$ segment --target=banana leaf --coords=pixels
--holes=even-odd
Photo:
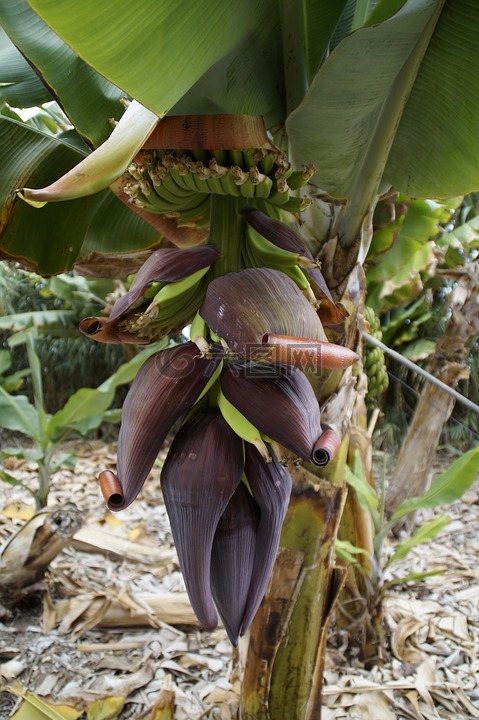
[[[281,32],[276,1],[268,0],[259,3],[254,0],[189,0],[181,5],[181,10],[168,0],[145,0],[140,4],[134,5],[117,0],[86,0],[80,4],[62,0],[54,2],[31,0],[31,7],[74,51],[98,72],[158,115],[174,108],[175,114],[216,112],[262,114],[267,117],[269,125],[279,122],[284,116],[281,82],[283,73]],[[2,0],[2,5],[8,5],[10,0]]]
[[[119,119],[124,111],[118,100],[125,96],[125,92],[114,86],[76,55],[74,51],[49,28],[24,0],[0,0],[0,21],[4,30],[23,55],[29,60],[44,85],[48,90],[48,100],[60,99],[60,104],[77,130],[89,143],[95,147],[102,143],[111,132],[109,118]],[[39,104],[40,94],[32,105]],[[3,68],[0,72],[0,80],[4,75]]]
[[[8,393],[0,385],[0,427],[13,431],[22,433],[37,440],[40,435],[40,431],[38,413],[26,396],[20,395],[13,396]]]
[[[53,415],[49,420],[48,433],[54,439],[58,439],[69,427],[83,434],[97,427],[102,421],[105,413],[113,401],[116,389],[120,385],[131,382],[146,359],[165,346],[167,341],[161,340],[142,351],[131,360],[121,365],[118,370],[97,388],[82,388],[70,397],[64,407]]]
[[[367,259],[367,281],[368,303],[377,312],[384,312],[400,305],[416,296],[423,287],[423,274],[427,274],[429,268],[434,265],[434,253],[435,245],[432,240],[440,231],[440,223],[445,223],[450,217],[454,206],[458,204],[457,198],[447,203],[443,204],[427,200],[411,200],[399,197],[398,207],[405,207],[404,213],[393,222],[374,235]]]
[[[0,28],[0,96],[9,104],[19,108],[30,107],[51,101],[52,97],[28,63],[8,37],[3,28]]]
[[[395,551],[386,563],[386,568],[395,562],[406,557],[413,548],[419,544],[433,540],[447,525],[451,519],[446,515],[441,515],[423,524],[413,535],[400,543],[397,547]]]
[[[0,220],[0,257],[7,259],[21,259],[31,270],[44,275],[53,275],[69,270],[77,260],[87,264],[90,254],[128,253],[152,248],[159,243],[159,234],[132,212],[109,190],[79,200],[48,204],[39,210],[14,198],[15,188],[26,186],[39,187],[47,185],[81,161],[84,155],[69,144],[7,118],[0,117],[0,162],[3,169],[0,179],[0,205],[4,207]]]
[[[396,14],[380,24],[361,28],[343,39],[320,68],[301,104],[288,118],[286,126],[295,159],[300,163],[315,163],[317,171],[314,179],[318,186],[333,196],[351,198],[342,225],[343,244],[353,243],[365,214],[369,210],[380,187],[392,185],[412,197],[450,197],[476,189],[479,183],[479,146],[476,141],[479,129],[479,114],[473,110],[479,104],[479,76],[475,76],[465,85],[464,80],[479,53],[479,37],[476,30],[479,19],[479,5],[465,0],[408,0]]]
[[[434,480],[425,495],[408,499],[402,502],[392,517],[391,521],[392,525],[409,512],[423,508],[432,508],[452,503],[460,499],[464,493],[473,483],[479,471],[479,447],[475,447],[457,459],[442,473]]]

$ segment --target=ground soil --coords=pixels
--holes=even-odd
[[[125,720],[160,718],[158,700],[168,703],[174,696],[175,720],[210,718],[232,720],[237,718],[239,682],[235,675],[232,649],[222,628],[204,633],[198,627],[162,621],[144,598],[176,596],[183,603],[184,588],[159,487],[160,459],[138,500],[130,508],[113,516],[106,508],[95,481],[101,469],[115,467],[115,445],[98,441],[75,443],[76,469],[62,468],[53,478],[49,504],[56,507],[72,502],[81,510],[83,527],[92,543],[72,543],[57,556],[44,579],[0,618],[0,708],[0,720],[8,720],[22,702],[10,689],[16,681],[46,702],[57,700],[84,709],[100,698],[117,696],[124,705],[120,714],[107,715]],[[384,603],[386,630],[385,663],[365,671],[346,633],[331,629],[325,676],[323,720],[347,718],[375,720],[447,718],[452,719],[479,718],[479,482],[459,502],[446,509],[451,522],[433,543],[417,546],[385,574],[386,582],[407,576],[410,572],[441,571],[425,580],[389,586]],[[0,488],[0,544],[23,526],[33,510],[29,493],[6,485]],[[36,465],[12,461],[8,471],[33,488],[36,481]],[[128,611],[131,620],[118,627],[102,626],[115,603]],[[385,560],[403,538],[392,538],[386,548]],[[144,613],[144,625],[135,627],[133,619]],[[420,523],[433,516],[430,510],[419,516]],[[117,549],[108,546],[107,537],[114,538]]]

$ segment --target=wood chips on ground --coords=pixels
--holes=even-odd
[[[233,672],[232,649],[222,628],[209,632],[200,631],[188,603],[159,486],[160,458],[136,503],[112,516],[99,493],[96,479],[100,470],[115,467],[116,446],[93,441],[73,445],[78,458],[75,470],[63,468],[53,478],[50,505],[73,502],[81,509],[84,521],[72,544],[58,555],[47,576],[11,614],[0,619],[0,687],[18,679],[23,686],[46,699],[52,698],[83,707],[104,696],[122,696],[126,699],[120,720],[146,717],[166,688],[175,695],[175,720],[237,720],[239,683]],[[452,521],[433,543],[416,547],[407,558],[394,565],[387,579],[441,568],[445,571],[415,584],[392,586],[385,600],[385,616],[389,634],[388,661],[368,671],[361,667],[355,648],[348,647],[347,637],[332,630],[325,674],[323,720],[466,719],[479,717],[479,482],[459,502],[446,510]],[[0,485],[0,545],[33,513],[28,492]],[[12,460],[11,472],[34,487],[35,465]],[[0,693],[0,720],[8,720],[18,703],[18,698],[6,691]],[[424,511],[419,520],[433,516]]]

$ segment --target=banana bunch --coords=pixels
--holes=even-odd
[[[318,303],[310,283],[310,279],[305,271],[319,268],[318,262],[314,260],[304,245],[296,245],[291,242],[291,233],[283,234],[277,232],[277,222],[261,211],[253,209],[249,209],[243,212],[243,217],[246,221],[245,241],[242,248],[243,263],[245,268],[263,267],[279,270],[292,279],[311,303],[317,308]]]
[[[206,267],[176,282],[164,283],[153,283],[143,298],[152,300],[141,310],[129,315],[118,323],[119,330],[134,333],[140,338],[145,339],[151,342],[174,330],[179,330],[190,321],[199,307],[206,291],[207,285],[203,280],[209,268]]]
[[[187,249],[162,248],[153,253],[139,270],[128,292],[115,302],[108,318],[85,318],[80,324],[80,331],[89,337],[101,342],[131,342],[141,344],[152,342],[175,330],[179,330],[191,321],[201,304],[207,289],[207,274],[211,266],[219,256],[219,252],[211,244]]]
[[[365,349],[364,370],[368,378],[368,390],[366,398],[366,403],[368,410],[373,409],[376,403],[376,399],[388,388],[389,382],[384,354],[380,348],[367,344]],[[370,327],[370,334],[379,340],[382,340],[382,335],[379,318],[371,307],[366,307],[366,319]]]
[[[308,166],[301,170],[294,170],[281,153],[258,149],[242,150],[153,151],[143,153],[138,162],[131,163],[123,177],[127,180],[124,190],[133,204],[152,213],[159,213],[176,219],[179,226],[209,227],[209,198],[213,194],[249,199],[252,205],[265,209],[265,204],[291,212],[300,212],[306,209],[312,201],[308,198],[294,196],[292,192],[304,186],[315,172],[314,166]]]

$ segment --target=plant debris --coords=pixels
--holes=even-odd
[[[174,720],[237,720],[239,703],[239,679],[233,669],[233,650],[222,627],[212,632],[201,632],[187,598],[160,489],[159,472],[167,450],[162,452],[135,504],[113,515],[103,501],[96,479],[101,468],[115,468],[117,446],[96,441],[83,441],[72,446],[78,458],[76,469],[62,468],[53,476],[50,505],[56,508],[73,502],[82,512],[83,524],[71,543],[55,559],[46,575],[21,602],[0,615],[0,688],[16,682],[45,702],[58,702],[84,711],[101,698],[115,700],[121,720],[162,717],[161,709],[174,707]],[[331,628],[325,674],[323,720],[357,719],[362,720],[414,720],[479,718],[479,485],[477,481],[460,502],[447,509],[452,521],[433,543],[417,546],[404,560],[394,564],[395,577],[442,568],[444,572],[414,584],[390,586],[385,602],[385,617],[389,634],[388,661],[365,671],[343,633]],[[7,540],[34,512],[29,496],[23,489],[0,486],[0,544]],[[0,694],[0,718],[8,720],[23,700],[5,688]],[[35,464],[11,459],[11,468],[26,484],[35,485]],[[432,518],[431,511],[420,512],[419,523]],[[401,537],[387,548],[391,554]]]

